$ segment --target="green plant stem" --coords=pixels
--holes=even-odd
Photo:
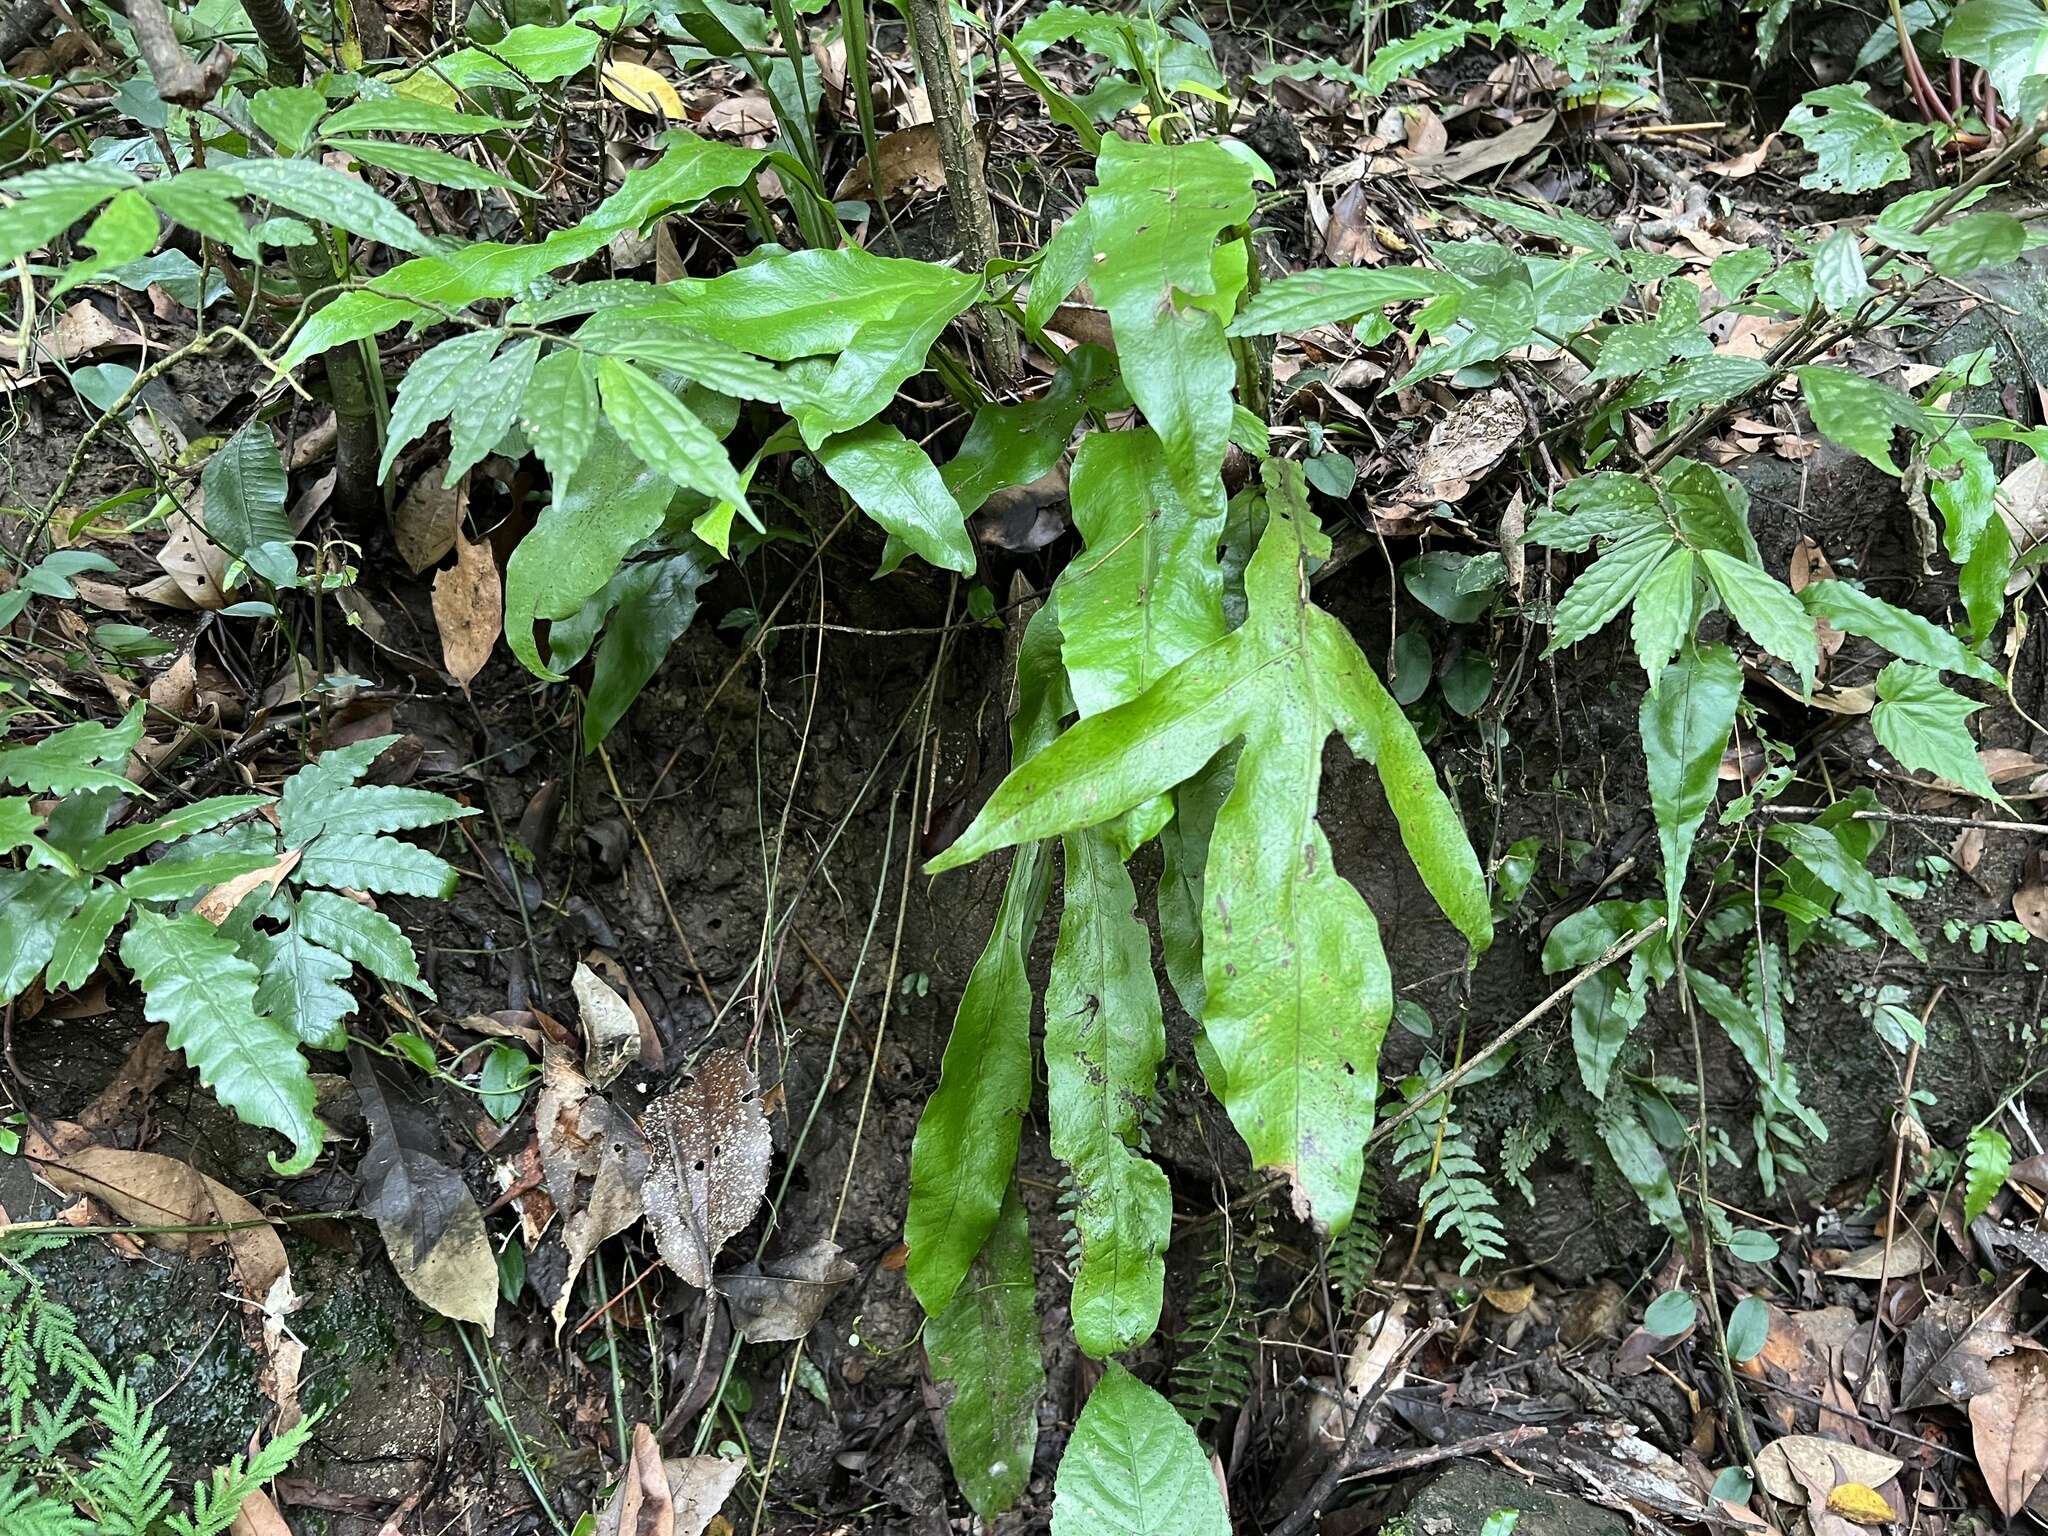
[[[560,1536],[569,1536],[533,1465],[522,1437],[505,1408],[502,1389],[497,1379],[494,1357],[487,1346],[480,1359],[468,1336],[468,1324],[451,1323],[470,1363],[485,1391],[487,1411],[504,1434],[515,1461],[552,1529]]]
[[[375,468],[381,448],[377,409],[361,354],[353,347],[338,347],[324,354],[329,391],[336,418],[336,506],[351,521],[375,509],[378,501]],[[306,300],[308,314],[316,312],[333,298],[337,276],[316,245],[289,247],[286,263]]]

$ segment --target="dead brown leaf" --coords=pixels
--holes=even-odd
[[[835,197],[841,200],[877,196],[886,201],[909,192],[936,190],[944,186],[944,171],[936,123],[926,122],[885,134],[877,141],[876,156],[882,182],[878,190],[872,184],[871,169],[865,155],[855,164],[836,190]]]
[[[1915,1228],[1902,1225],[1887,1244],[1881,1239],[1849,1254],[1839,1265],[1828,1268],[1825,1272],[1833,1277],[1869,1281],[1904,1277],[1919,1273],[1934,1261],[1933,1249]]]
[[[2017,1278],[1995,1297],[1934,1296],[1908,1329],[1903,1349],[1900,1407],[1914,1409],[1940,1405],[1962,1406],[1991,1385],[1990,1363],[2014,1350],[2014,1311],[2021,1281]]]
[[[2031,935],[2048,942],[2048,864],[2041,849],[2036,848],[2028,856],[2024,866],[2022,879],[2011,900],[2015,916]]]
[[[431,605],[441,637],[444,666],[465,690],[488,660],[502,626],[503,598],[497,567],[488,541],[468,542],[457,527],[454,535],[455,565],[437,574],[433,585]]]
[[[718,102],[705,114],[699,125],[704,132],[732,138],[773,135],[779,130],[770,98],[763,92],[746,92]]]
[[[1976,1458],[1993,1500],[2009,1520],[2027,1503],[2048,1468],[2048,1353],[2030,1348],[1993,1360],[1988,1367],[1989,1385],[1970,1399],[1968,1409]]]
[[[1419,182],[1463,182],[1515,163],[1545,146],[1557,122],[1556,112],[1546,112],[1515,125],[1495,137],[1470,141],[1436,156],[1418,156],[1405,162],[1410,175]]]
[[[1399,498],[1411,505],[1438,502],[1456,502],[1506,457],[1525,431],[1527,423],[1521,405],[1511,390],[1496,388],[1463,399],[1455,410],[1433,428],[1415,469],[1410,486]]]
[[[736,1328],[752,1343],[793,1341],[808,1334],[835,1293],[859,1272],[856,1266],[844,1258],[837,1244],[822,1238],[796,1253],[746,1266],[717,1278],[716,1286],[731,1308]]]
[[[394,543],[411,572],[417,574],[438,563],[452,548],[466,508],[469,480],[467,473],[452,487],[442,487],[446,461],[431,466],[415,480],[398,505],[393,520]]]
[[[629,1463],[615,1498],[597,1520],[597,1536],[704,1536],[744,1472],[743,1462],[712,1456],[663,1459],[652,1431],[644,1424],[637,1424],[633,1434]]]
[[[227,919],[247,897],[259,888],[266,888],[271,894],[299,863],[303,849],[291,849],[265,868],[248,872],[216,885],[199,900],[195,909],[200,916],[217,927]]]
[[[559,1334],[574,1290],[574,1280],[598,1243],[626,1228],[643,1215],[643,1188],[648,1176],[648,1144],[630,1118],[590,1087],[567,1050],[549,1037],[543,1044],[542,1083],[536,1111],[536,1126],[546,1191],[564,1220],[563,1240],[570,1259],[565,1280],[551,1311]]]
[[[147,344],[141,334],[106,315],[90,299],[81,299],[70,306],[38,341],[36,350],[40,359],[67,362],[111,348],[138,348]]]
[[[1708,164],[1703,168],[1705,172],[1729,179],[1742,179],[1756,174],[1762,167],[1778,135],[1774,131],[1753,149],[1724,160]]]
[[[229,1528],[228,1536],[293,1536],[291,1529],[271,1498],[259,1489],[249,1494],[239,1508]]]
[[[578,1005],[584,1048],[584,1073],[592,1088],[601,1090],[609,1086],[640,1053],[642,1044],[639,1021],[626,1001],[585,963],[580,960],[572,976],[572,989]]]
[[[682,1279],[701,1289],[711,1289],[714,1259],[725,1243],[749,1223],[765,1192],[771,1143],[753,1074],[737,1052],[722,1049],[706,1056],[691,1083],[649,1104],[644,1118],[652,1156],[645,1183],[646,1220],[663,1258]]]

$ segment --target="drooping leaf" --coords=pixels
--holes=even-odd
[[[1065,454],[1077,423],[1098,393],[1107,393],[1116,377],[1115,358],[1103,347],[1084,343],[1066,354],[1048,387],[1037,398],[1015,404],[992,403],[979,408],[960,447],[940,472],[963,512],[970,515],[1001,490],[1028,485],[1050,472]]]
[[[1669,1168],[1658,1146],[1633,1112],[1609,1103],[1597,1118],[1597,1129],[1616,1166],[1647,1207],[1652,1217],[1675,1236],[1683,1237],[1688,1227]]]
[[[1977,753],[1968,721],[1982,706],[1943,685],[1934,670],[1905,660],[1888,663],[1877,679],[1877,701],[1871,713],[1871,728],[1879,743],[1910,771],[1928,771],[1959,785],[1967,792],[1991,800],[2000,799]]]
[[[1812,620],[1789,589],[1756,565],[1716,549],[1701,550],[1701,559],[1713,587],[1735,622],[1766,651],[1791,665],[1808,691],[1812,688],[1819,661],[1818,643]]]
[[[1712,351],[1713,343],[1700,324],[1701,295],[1690,283],[1669,285],[1656,316],[1651,321],[1627,323],[1606,328],[1600,335],[1600,350],[1589,380],[1623,377],[1659,368],[1675,359],[1704,357]]]
[[[639,369],[614,357],[603,357],[595,370],[606,418],[621,440],[646,464],[662,472],[678,486],[746,509],[746,495],[724,446],[696,414],[676,396]]]
[[[63,923],[45,974],[45,985],[54,989],[77,989],[91,977],[99,965],[112,932],[128,912],[132,900],[124,890],[108,884],[96,884],[74,914]]]
[[[475,388],[503,337],[495,330],[468,331],[439,343],[422,353],[407,369],[392,404],[383,453],[378,466],[378,481],[387,479],[400,451],[426,431],[435,422],[445,418],[464,394]]]
[[[1597,1098],[1606,1099],[1612,1070],[1627,1040],[1646,1014],[1650,982],[1668,979],[1674,966],[1668,938],[1660,935],[1639,944],[1629,958],[1625,972],[1611,964],[1583,982],[1571,997],[1572,1040],[1583,1084]],[[1545,973],[1554,974],[1592,963],[1616,943],[1642,930],[1662,914],[1654,902],[1600,901],[1557,922],[1545,940],[1541,958]]]
[[[201,476],[207,534],[238,559],[261,544],[290,542],[294,535],[284,511],[288,492],[288,476],[268,425],[258,419],[242,428],[208,458]]]
[[[255,967],[236,953],[235,944],[194,913],[170,919],[143,909],[135,913],[120,948],[121,959],[143,988],[145,1017],[167,1026],[166,1044],[183,1053],[206,1087],[244,1122],[279,1132],[293,1143],[293,1156],[272,1166],[281,1174],[301,1173],[318,1156],[324,1137],[308,1067],[289,1028],[257,1010],[254,997],[259,977]]]
[[[12,265],[19,258],[47,244],[121,191],[143,185],[130,171],[100,161],[70,161],[35,170],[0,183],[9,201],[0,211],[0,264]]]
[[[1027,1214],[1013,1187],[1007,1194],[987,1239],[949,1303],[925,1323],[924,1344],[934,1380],[950,1386],[952,1395],[944,1410],[946,1448],[958,1484],[977,1514],[990,1521],[1014,1504],[1029,1482],[1038,1429],[1038,1408],[1045,1382],[1033,1277],[1033,1255]]]
[[[540,351],[540,337],[528,337],[514,342],[486,363],[475,368],[456,391],[450,407],[450,445],[442,482],[444,488],[450,487],[494,449],[511,428],[525,393]]]
[[[1795,370],[1816,428],[1833,442],[1862,456],[1876,467],[1897,478],[1900,472],[1891,455],[1893,432],[1900,427],[1916,433],[1928,430],[1929,414],[1915,399],[1893,386],[1841,367],[1814,364]]]
[[[1163,963],[1176,996],[1190,1017],[1200,1022],[1206,1012],[1206,987],[1203,979],[1202,932],[1205,869],[1215,819],[1234,781],[1236,753],[1228,748],[1173,791],[1174,815],[1159,835],[1163,867],[1155,896]]]
[[[712,575],[694,553],[686,553],[630,564],[609,585],[615,606],[596,655],[582,734],[586,752],[594,750],[623,716],[661,664],[672,644],[691,623],[697,609],[697,591]]]
[[[477,191],[504,190],[529,198],[537,196],[533,189],[491,168],[446,151],[427,146],[366,139],[337,137],[329,134],[324,141],[333,150],[369,166],[389,171],[407,180],[461,190]]]
[[[1697,609],[1696,557],[1690,549],[1674,549],[1643,583],[1637,594],[1631,614],[1631,638],[1652,690],[1656,689],[1662,672],[1683,643],[1693,632]]]
[[[960,506],[924,449],[887,422],[874,422],[831,438],[818,450],[818,459],[830,477],[870,518],[935,567],[967,574],[975,569],[975,553]]]
[[[1165,1399],[1112,1360],[1089,1397],[1060,1462],[1052,1520],[1053,1536],[1229,1536],[1230,1521],[1208,1458],[1191,1428]]]
[[[1697,831],[1715,799],[1721,759],[1728,745],[1742,691],[1742,667],[1729,646],[1716,644],[1683,648],[1644,697],[1639,712],[1639,729],[1648,771],[1649,792],[1662,855],[1667,919],[1674,932],[1680,927],[1682,892]]]
[[[1868,917],[1924,964],[1927,957],[1925,947],[1909,920],[1891,896],[1829,826],[1814,823],[1781,823],[1770,828],[1766,837],[1787,850],[1814,873],[1842,911],[1852,915]]]
[[[1303,749],[1340,729],[1356,754],[1375,762],[1409,851],[1433,896],[1476,947],[1491,941],[1490,909],[1478,863],[1412,729],[1340,624],[1305,601],[1308,562],[1329,547],[1309,515],[1299,465],[1268,460],[1269,523],[1245,577],[1251,613],[1243,627],[1191,656],[1135,700],[1086,719],[1011,772],[958,843],[928,866],[936,873],[998,848],[1111,821],[1194,775],[1225,742],[1243,737],[1235,785],[1218,815],[1206,865],[1203,932],[1207,1036],[1223,1068],[1227,1106],[1259,1165],[1289,1172],[1302,1210],[1339,1229],[1351,1214],[1375,1099],[1377,1051],[1392,1009],[1391,987],[1372,915],[1355,889],[1337,875],[1315,813],[1321,753]]]
[[[50,962],[58,947],[60,933],[88,893],[88,882],[53,868],[26,871],[0,870],[0,1001],[13,1001]]]

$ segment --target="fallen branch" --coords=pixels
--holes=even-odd
[[[217,44],[203,62],[193,60],[177,37],[168,11],[161,0],[126,0],[122,8],[162,99],[188,108],[206,105],[218,93],[235,61],[235,54],[223,44]]]

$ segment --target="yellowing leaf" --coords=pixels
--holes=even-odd
[[[675,88],[655,70],[646,65],[613,59],[602,68],[602,81],[606,93],[632,109],[652,115],[660,115],[672,121],[686,120],[685,108]]]
[[[1843,1483],[1833,1489],[1827,1498],[1827,1509],[1831,1513],[1859,1525],[1881,1526],[1897,1520],[1898,1516],[1885,1499],[1869,1486],[1858,1483]]]

